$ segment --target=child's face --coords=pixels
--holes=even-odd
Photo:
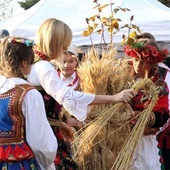
[[[68,53],[69,54],[65,54],[64,52],[63,57],[63,62],[61,66],[60,64],[60,69],[62,74],[66,77],[67,77],[71,76],[74,72],[76,67],[77,67],[78,62],[76,58],[72,57],[72,55]]]
[[[141,77],[145,78],[144,77],[146,76],[146,73],[149,73],[152,67],[152,65],[146,62],[141,59],[137,58],[133,58],[133,65],[135,73]]]

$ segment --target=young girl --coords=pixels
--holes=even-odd
[[[68,86],[75,90],[80,90],[80,86],[79,82],[80,80],[78,75],[76,69],[80,61],[78,59],[78,52],[75,46],[71,45],[68,49],[67,51],[63,52],[62,59],[63,57],[63,62],[59,64],[58,73],[58,75],[63,82],[67,84],[67,86]],[[81,122],[73,117],[72,115],[71,117],[67,117],[66,121],[69,126],[73,127],[77,130],[78,130],[83,126],[83,122]]]
[[[79,61],[78,58],[78,54],[76,47],[75,48],[72,44],[68,49],[68,50],[63,52],[62,59],[62,63],[59,63],[59,69],[58,74],[61,80],[65,83],[70,87],[75,90],[77,90],[79,87],[79,78],[77,74],[76,69],[78,65]]]
[[[25,76],[30,73],[31,67],[34,60],[34,53],[32,48],[33,44],[33,41],[27,39],[16,37],[9,37],[1,39],[0,46],[0,114],[0,169],[11,170],[55,170],[54,161],[56,155],[57,147],[57,142],[52,130],[47,119],[44,107],[44,103],[41,95],[35,88],[26,81]]]
[[[134,71],[134,75],[136,79],[148,77],[158,86],[161,86],[161,89],[159,93],[159,97],[157,103],[154,107],[148,125],[145,129],[144,134],[140,142],[137,147],[134,157],[133,168],[131,169],[137,170],[142,169],[153,170],[160,170],[161,168],[162,159],[160,159],[161,155],[159,155],[158,144],[156,140],[156,133],[159,129],[161,127],[165,124],[169,116],[168,103],[168,92],[167,85],[163,79],[158,73],[157,68],[158,70],[158,63],[164,60],[168,53],[167,50],[160,50],[157,45],[156,41],[152,39],[140,38],[132,45],[125,45],[124,50],[126,55],[132,57],[132,63]],[[140,91],[134,98],[131,102],[131,106],[136,113],[137,114],[145,109],[145,105],[149,102],[144,100],[144,94]]]
[[[70,28],[66,24],[61,21],[54,18],[50,18],[43,22],[39,29],[37,33],[36,40],[36,44],[34,50],[36,55],[35,62],[32,67],[31,72],[27,77],[29,82],[35,86],[42,86],[41,92],[45,101],[47,117],[50,118],[51,124],[58,140],[63,138],[60,132],[57,127],[59,124],[61,129],[63,125],[60,120],[56,120],[61,116],[58,113],[60,112],[60,108],[56,107],[56,101],[66,109],[73,116],[80,121],[85,121],[87,114],[87,108],[89,104],[113,103],[122,101],[127,102],[131,100],[135,96],[135,92],[131,89],[125,90],[115,95],[98,95],[83,93],[78,91],[74,91],[72,88],[67,86],[67,84],[63,83],[59,77],[55,69],[50,62],[52,59],[56,59],[60,62],[62,62],[62,53],[70,46],[72,39],[72,32]],[[59,155],[55,161],[57,169],[62,169],[61,160]],[[65,152],[62,157],[67,155]],[[58,167],[59,164],[61,167]],[[69,159],[65,159],[66,161]],[[68,167],[65,168],[69,169]]]

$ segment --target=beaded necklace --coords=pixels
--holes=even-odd
[[[46,55],[39,51],[34,48],[35,49],[33,49],[35,54],[39,56],[42,60],[48,60],[48,57]]]

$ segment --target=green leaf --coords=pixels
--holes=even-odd
[[[114,13],[117,13],[119,10],[120,9],[116,8],[114,9]]]

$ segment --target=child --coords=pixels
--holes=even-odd
[[[76,49],[76,47],[72,45],[71,44],[67,51],[63,52],[63,57],[62,55],[63,60],[61,64],[59,64],[59,66],[58,75],[63,82],[67,84],[67,86],[68,86],[75,90],[80,90],[80,86],[79,82],[80,80],[78,75],[76,71],[76,69],[80,61],[78,59],[78,49]],[[67,117],[66,121],[69,126],[73,127],[77,130],[78,130],[83,126],[83,122],[81,122],[73,117],[72,115],[71,117]]]
[[[159,128],[163,126],[166,122],[169,117],[168,102],[168,92],[167,85],[160,75],[159,75],[157,70],[159,61],[161,62],[166,58],[168,53],[167,50],[160,50],[155,40],[143,38],[138,38],[133,45],[126,45],[124,48],[126,55],[132,57],[132,64],[134,71],[134,75],[136,79],[145,78],[145,77],[149,78],[154,82],[156,86],[161,86],[161,88],[157,102],[152,111],[148,125],[145,129],[145,131],[141,140],[137,147],[134,157],[133,168],[131,169],[137,170],[142,169],[153,170],[151,169],[157,170],[161,169],[161,163],[163,163],[161,159],[161,155],[159,155],[159,151],[157,145],[159,144],[156,140],[156,132],[158,132]],[[150,101],[142,100],[145,97],[141,90],[134,98],[131,102],[131,106],[136,113],[137,114],[144,110],[146,104]]]
[[[31,85],[26,81],[25,76],[30,73],[31,67],[34,60],[34,53],[32,48],[33,44],[33,41],[27,39],[16,37],[8,37],[1,39],[0,46],[0,114],[0,169],[11,170],[19,170],[23,169],[28,170],[55,170],[54,161],[56,155],[57,149],[57,142],[52,130],[47,120],[42,97],[40,93]]]

